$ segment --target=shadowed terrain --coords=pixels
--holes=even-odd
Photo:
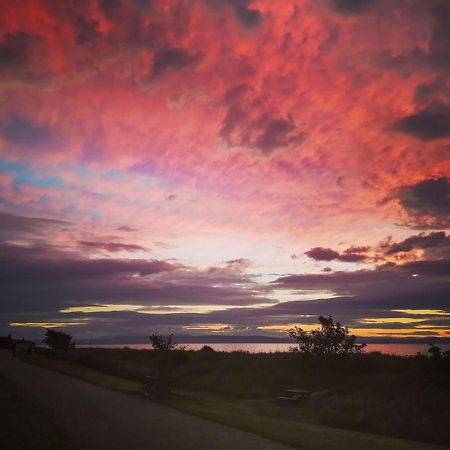
[[[64,430],[77,449],[115,450],[148,448],[162,450],[181,449],[223,449],[288,450],[290,447],[272,442],[263,438],[187,415],[157,404],[146,402],[144,398],[117,393],[53,372],[19,362],[2,353],[0,357],[0,375],[8,379],[8,383],[13,382],[23,395],[34,399],[37,405]],[[19,431],[16,438],[20,441],[21,437]],[[27,407],[23,410],[28,415]]]

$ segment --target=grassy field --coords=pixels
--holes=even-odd
[[[0,445],[2,449],[13,450],[27,450],[31,449],[36,450],[72,450],[74,447],[65,435],[40,408],[35,405],[28,399],[23,398],[10,381],[0,375]]]
[[[175,395],[168,403],[175,408],[250,431],[302,448],[352,449],[427,448],[427,446],[374,435],[385,435],[444,445],[450,444],[450,397],[448,365],[422,358],[403,358],[380,355],[368,355],[349,359],[305,360],[293,354],[260,354],[208,352],[190,352],[173,352],[172,361],[175,371]],[[51,357],[44,353],[27,356],[28,361],[122,392],[141,393],[143,376],[156,370],[158,359],[154,352],[128,349],[78,349]],[[302,388],[328,392],[295,406],[281,406],[276,401],[276,396],[283,388]]]

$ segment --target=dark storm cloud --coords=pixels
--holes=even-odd
[[[445,277],[448,281],[448,276],[450,273],[450,259],[441,259],[439,260],[417,261],[398,266],[399,271],[407,272],[414,275],[422,275],[428,277]]]
[[[137,231],[137,229],[131,227],[126,225],[122,225],[117,228],[118,231],[131,232]]]
[[[239,330],[251,330],[255,335],[266,332],[255,328],[260,325],[291,323],[295,321],[314,323],[319,314],[330,314],[349,326],[361,326],[360,318],[406,316],[390,310],[395,309],[447,309],[450,291],[446,278],[450,270],[449,260],[423,261],[398,266],[386,265],[374,270],[328,273],[320,275],[293,275],[279,278],[268,286],[256,285],[234,270],[248,262],[242,259],[230,260],[224,266],[201,272],[195,271],[163,261],[112,259],[88,259],[74,253],[63,252],[53,247],[24,247],[2,244],[0,248],[0,303],[1,323],[26,321],[82,321],[87,318],[95,322],[96,331],[117,339],[118,334],[148,335],[148,327],[180,327],[190,324],[231,324],[233,333]],[[144,305],[148,314],[132,312],[62,313],[57,312],[66,307],[97,305],[103,303]],[[331,290],[341,296],[337,298],[285,302],[277,304],[270,297],[281,289],[298,292]],[[228,305],[234,308],[199,314],[183,313],[183,305],[204,305]],[[168,305],[168,314],[151,314],[151,308]],[[273,303],[264,308],[251,306],[258,303]],[[73,327],[81,336],[84,329]],[[390,329],[403,326],[389,324]],[[238,286],[246,284],[245,290]]]
[[[0,237],[3,237],[2,233],[9,232],[14,232],[15,235],[32,233],[51,228],[53,231],[55,227],[64,227],[70,225],[70,222],[60,220],[45,218],[20,216],[6,213],[0,213]]]
[[[226,141],[229,146],[240,146],[257,149],[264,153],[270,153],[279,148],[290,146],[292,144],[301,144],[307,135],[297,127],[291,114],[288,114],[283,117],[275,115],[262,114],[257,110],[255,115],[251,110],[260,105],[265,100],[255,93],[253,89],[246,84],[238,84],[230,88],[224,95],[224,102],[227,107],[227,112],[223,120],[220,132],[220,136]]]
[[[306,252],[305,251],[305,255],[315,260],[320,261],[327,261],[338,260],[344,262],[360,262],[365,260],[368,258],[365,254],[369,249],[369,247],[351,247],[347,249],[340,253],[329,248],[319,247],[315,247]]]
[[[426,179],[414,185],[401,187],[398,191],[397,195],[401,205],[411,217],[414,225],[418,228],[444,228],[449,225],[450,209],[450,185],[449,178],[444,177],[433,179]]]
[[[434,100],[440,97],[447,97],[447,99],[450,99],[450,92],[447,87],[445,77],[444,78],[440,78],[431,83],[426,83],[418,85],[415,90],[414,94],[414,98],[416,102],[421,103],[426,103]]]
[[[272,118],[268,119],[264,117],[253,126],[261,131],[253,145],[264,152],[271,152],[276,149],[286,146],[293,143],[300,143],[303,141],[304,137],[303,133],[296,132],[296,127],[291,120],[283,118]]]
[[[119,276],[138,276],[143,277],[160,272],[174,270],[177,266],[164,261],[152,260],[122,259],[87,259],[73,253],[63,252],[54,247],[47,246],[23,247],[2,243],[0,247],[0,261],[3,265],[0,270],[0,280],[35,280],[43,283],[55,280],[61,281],[80,280],[91,280]]]
[[[207,5],[211,8],[215,10],[220,10],[227,6],[231,6],[237,18],[242,25],[246,27],[254,27],[259,25],[262,19],[261,13],[256,9],[249,7],[250,3],[250,0],[204,0]]]
[[[234,9],[236,15],[240,22],[245,26],[250,27],[257,26],[260,22],[261,18],[261,14],[258,10],[254,9],[248,7],[250,3],[250,0],[228,0]]]
[[[450,3],[446,0],[430,0],[423,3],[425,7],[423,11],[423,17],[427,24],[423,26],[428,26],[429,19],[431,18],[431,36],[428,45],[428,50],[424,50],[419,44],[403,53],[393,53],[392,50],[386,50],[380,55],[382,64],[385,68],[399,70],[403,72],[404,76],[409,77],[414,70],[414,72],[428,68],[434,69],[437,75],[443,75],[444,79],[442,83],[438,82],[439,86],[439,93],[445,96],[448,91],[445,80],[446,75],[450,67],[450,35]],[[367,3],[363,1],[356,3]]]
[[[341,252],[336,251],[330,248],[318,247],[313,248],[303,254],[317,261],[331,261],[354,262],[371,261],[379,263],[389,261],[389,256],[405,253],[420,249],[425,251],[422,258],[424,263],[431,259],[445,258],[450,256],[450,238],[444,231],[427,233],[422,233],[411,236],[399,242],[394,242],[391,237],[388,237],[377,246],[372,247],[368,246],[352,246]],[[401,254],[397,259],[406,259]]]
[[[372,295],[375,291],[379,297],[394,296],[399,293],[417,292],[421,291],[426,292],[435,289],[441,289],[443,285],[448,287],[447,276],[450,271],[450,260],[446,259],[441,260],[419,261],[408,263],[402,265],[386,264],[374,270],[367,269],[350,272],[337,272],[322,274],[291,275],[278,278],[273,284],[280,287],[295,289],[332,290],[342,295]]]
[[[430,8],[432,16],[434,20],[434,26],[429,48],[429,60],[434,67],[441,69],[450,69],[450,54],[449,50],[450,46],[450,3],[446,0],[432,0]]]
[[[392,243],[385,253],[389,255],[401,252],[408,252],[415,249],[425,249],[439,247],[450,247],[450,236],[447,236],[445,232],[441,231],[442,232],[433,232],[427,235],[421,233],[418,235],[412,236],[398,243]]]
[[[145,251],[147,248],[134,244],[112,242],[88,241],[81,240],[76,242],[84,249],[87,250],[101,250],[109,252],[132,251],[130,252],[139,251]]]
[[[242,146],[257,149],[264,153],[270,153],[279,148],[285,147],[294,144],[301,144],[305,138],[305,134],[298,130],[291,118],[269,117],[265,115],[256,120],[251,120],[248,114],[239,104],[239,100],[236,100],[229,108],[223,122],[220,134],[227,142],[231,146]]]
[[[265,316],[279,317],[286,316],[285,321],[292,322],[292,318],[296,315],[310,315],[314,317],[305,319],[299,316],[297,320],[304,322],[315,322],[318,315],[331,315],[349,325],[354,318],[387,317],[404,317],[408,315],[407,313],[399,313],[391,311],[397,309],[427,309],[448,310],[449,306],[447,298],[450,293],[448,288],[443,287],[439,292],[432,291],[427,294],[423,291],[415,293],[409,293],[405,295],[398,293],[394,295],[378,296],[376,294],[350,297],[340,297],[336,298],[312,300],[307,302],[303,301],[297,301],[282,303],[267,308],[264,312]]]
[[[430,105],[414,114],[405,117],[397,122],[396,128],[404,133],[414,136],[424,141],[429,141],[443,138],[450,137],[450,106],[445,104],[438,103],[434,103]]]
[[[40,246],[26,247],[3,243],[0,247],[0,313],[56,311],[64,307],[87,305],[95,303],[118,303],[150,305],[217,304],[244,305],[271,301],[259,297],[258,292],[251,288],[251,281],[244,275],[228,267],[210,271],[201,272],[187,268],[177,263],[157,260],[100,258],[90,259],[77,253],[64,251],[52,246]],[[247,288],[243,290],[237,285],[246,283]]]
[[[194,64],[200,59],[200,55],[188,52],[187,50],[180,48],[167,48],[158,51],[155,56],[152,68],[152,76],[158,76],[170,69],[175,69],[179,70],[185,68]]]
[[[358,14],[363,13],[369,10],[377,4],[379,0],[330,0],[330,7],[335,11],[342,14]]]
[[[31,45],[35,38],[25,32],[18,32],[16,33],[10,33],[5,35],[3,43],[0,43],[0,72],[7,69],[13,69],[22,67],[28,62],[28,54]]]
[[[99,0],[99,5],[106,17],[111,18],[115,17],[116,12],[120,9],[120,4],[121,4],[120,0]]]
[[[98,30],[98,23],[96,20],[88,19],[82,16],[78,16],[74,21],[74,25],[77,32],[77,42],[82,45],[93,42],[102,34]]]
[[[335,259],[339,256],[339,253],[331,249],[327,248],[319,247],[315,247],[304,253],[308,256],[313,259],[320,261],[331,261]]]
[[[48,126],[37,123],[30,118],[22,115],[14,113],[0,121],[0,133],[6,142],[12,145],[24,148],[32,148],[55,143],[55,134]]]

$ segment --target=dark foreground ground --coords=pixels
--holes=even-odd
[[[176,394],[167,403],[171,408],[144,400],[141,381],[111,375],[114,367],[128,370],[137,378],[136,369],[149,371],[154,357],[151,352],[107,351],[103,352],[81,350],[57,355],[41,351],[31,355],[18,355],[28,363],[13,360],[7,352],[0,352],[0,394],[2,417],[0,423],[1,449],[11,450],[96,449],[212,449],[284,449],[291,448],[240,430],[250,431],[303,450],[419,450],[444,448],[421,442],[394,438],[325,426],[308,421],[321,406],[334,407],[339,412],[339,405],[331,403],[333,395],[344,396],[353,405],[354,401],[347,390],[309,401],[304,406],[287,407],[279,405],[274,397],[267,397],[270,390],[264,383],[277,377],[273,370],[259,371],[258,361],[268,364],[275,359],[277,368],[283,359],[292,366],[289,355],[258,356],[225,354],[206,355],[196,352],[182,357],[193,357],[192,367],[184,361],[184,376],[189,370],[198,372],[196,377],[188,376],[187,381],[202,378],[204,391],[176,389]],[[267,398],[225,395],[211,392],[215,389],[238,391],[237,380],[242,390],[240,394],[247,394],[249,383],[244,373],[256,371],[260,377],[253,377],[253,384],[265,393]],[[295,381],[306,385],[308,377],[298,375],[302,373],[298,367],[296,377],[284,381],[290,385]],[[399,418],[389,410],[390,404],[383,399],[387,422],[395,421]],[[173,408],[234,427],[223,426],[175,411]],[[87,367],[86,363],[96,361],[102,371]],[[445,414],[441,404],[434,402],[438,414]],[[411,398],[407,404],[414,405],[415,398]],[[201,359],[208,367],[202,366],[197,358]],[[227,366],[219,364],[222,359],[227,362]],[[88,357],[81,365],[80,357]],[[356,399],[363,393],[356,390]],[[219,380],[216,376],[217,372],[222,375]],[[365,398],[362,406],[368,406]],[[274,387],[281,384],[278,379]]]
[[[450,358],[422,356],[418,357],[400,357],[373,353],[348,357],[305,358],[292,353],[252,354],[244,352],[216,352],[210,351],[170,351],[174,387],[189,396],[175,405],[187,412],[209,417],[213,415],[215,420],[295,445],[302,441],[295,429],[296,424],[322,426],[394,437],[450,446]],[[158,372],[159,353],[150,350],[77,348],[66,352],[53,352],[39,348],[26,360],[75,376],[73,372],[80,372],[81,378],[89,381],[100,382],[102,386],[114,388],[115,380],[107,381],[101,377],[119,377],[122,385],[118,390],[133,393],[132,383],[139,390],[145,375]],[[317,393],[324,393],[291,408],[280,406],[275,399],[287,388],[307,389]],[[255,421],[257,417],[279,422],[269,434],[266,425],[258,427],[246,422]],[[83,374],[86,370],[96,371],[86,378]],[[291,430],[278,431],[291,422]],[[242,415],[237,419],[238,406]]]
[[[148,402],[141,397],[117,393],[47,370],[14,360],[4,352],[0,352],[0,367],[2,406],[3,411],[2,418],[1,448],[5,450],[66,449],[95,450],[171,450],[175,449],[218,450],[244,449],[265,450],[288,450],[290,447],[244,432],[181,413],[158,404]]]

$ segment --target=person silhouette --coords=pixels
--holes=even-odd
[[[11,350],[13,357],[17,356],[16,355],[16,344],[13,338],[12,337],[11,333],[9,333],[7,338],[8,340],[8,349]]]

